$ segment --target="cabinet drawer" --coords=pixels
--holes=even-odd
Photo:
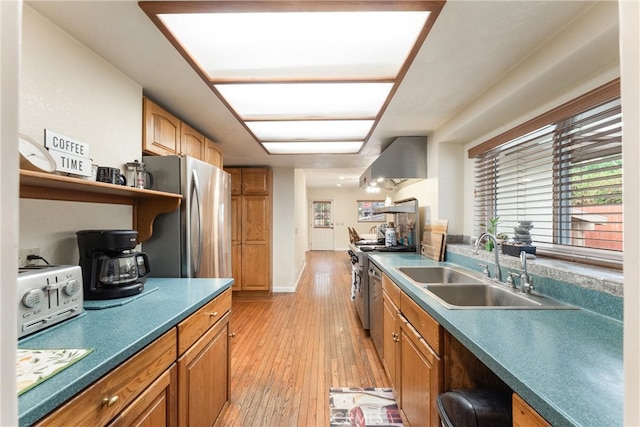
[[[170,366],[177,359],[176,348],[176,328],[171,330],[99,380],[45,418],[36,425],[41,426],[51,425],[53,426],[72,425],[101,426],[106,424],[132,402]]]
[[[401,292],[401,300],[400,309],[403,314],[411,324],[433,349],[437,355],[441,355],[443,347],[443,335],[441,326],[417,304],[409,297],[405,294]]]
[[[402,292],[400,288],[384,274],[382,276],[382,287],[383,289],[389,297],[392,302],[397,306],[395,307],[400,307],[401,302],[400,301],[400,296]]]
[[[222,318],[225,313],[231,309],[231,302],[232,298],[230,289],[228,289],[208,303],[178,325],[178,355],[181,355],[192,345],[213,325]]]

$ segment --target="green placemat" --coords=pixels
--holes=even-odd
[[[17,387],[18,395],[22,394],[34,387],[85,357],[93,351],[93,349],[40,349],[36,350],[28,349],[17,349]]]
[[[153,287],[149,288],[145,287],[145,289],[141,293],[128,297],[111,299],[101,300],[84,300],[83,306],[85,310],[97,310],[120,306],[127,304],[137,299],[147,295],[158,290],[158,287]]]

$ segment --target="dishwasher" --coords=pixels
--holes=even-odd
[[[383,359],[383,320],[384,312],[382,288],[382,272],[374,263],[370,262],[368,271],[369,285],[369,319],[370,335],[380,359]]]

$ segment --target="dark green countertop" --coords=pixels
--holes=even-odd
[[[28,349],[93,348],[94,352],[18,397],[19,413],[19,422],[21,426],[31,425],[89,385],[132,356],[234,284],[232,279],[157,279],[149,278],[144,287],[151,291],[123,305],[97,310],[87,310],[79,316],[20,340],[17,347]]]
[[[585,310],[449,310],[395,270],[394,266],[424,266],[448,264],[432,261],[418,254],[386,254],[368,254],[370,258],[405,292],[537,411],[554,426],[618,426],[623,424],[623,323],[619,321]]]

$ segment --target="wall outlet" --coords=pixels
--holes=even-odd
[[[32,248],[28,249],[20,249],[19,252],[19,267],[22,267],[28,265],[35,265],[37,260],[28,260],[28,256],[31,255],[39,256],[39,248]]]

